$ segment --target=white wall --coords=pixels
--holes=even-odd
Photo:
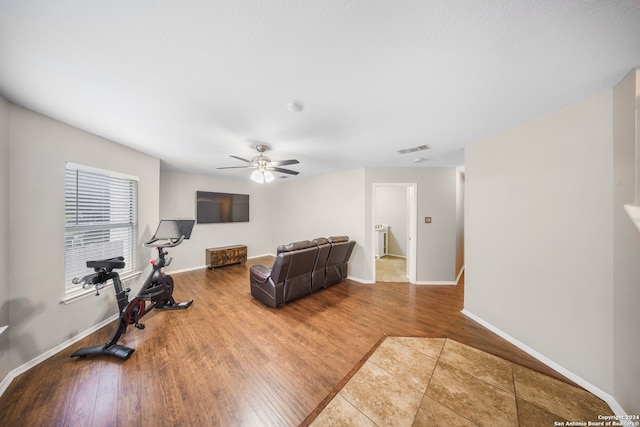
[[[0,272],[4,272],[0,276],[0,327],[9,323],[9,282],[7,273],[9,268],[8,258],[9,254],[9,168],[10,161],[9,156],[9,103],[0,96]],[[7,331],[0,335],[0,378],[4,378],[10,370],[8,360],[9,336]]]
[[[608,393],[613,393],[613,347],[612,228],[612,94],[608,91],[470,146],[466,149],[465,252],[465,309]]]
[[[614,396],[617,402],[623,406],[628,414],[640,414],[640,409],[640,325],[640,316],[638,316],[638,305],[640,301],[640,233],[622,208],[624,204],[633,203],[637,189],[635,163],[638,126],[636,111],[636,95],[640,87],[636,82],[635,69],[613,91],[614,154],[613,241],[613,257],[614,261],[613,286],[614,309],[613,314],[614,327],[613,336],[614,362]]]
[[[10,105],[9,206],[9,269],[2,272],[9,277],[9,368],[13,369],[93,326],[117,312],[113,294],[106,290],[98,297],[91,296],[66,305],[60,303],[64,293],[64,182],[66,161],[102,168],[139,177],[138,217],[140,242],[150,237],[158,222],[159,160],[115,143],[14,105]],[[140,249],[140,259],[144,264],[149,260],[151,252]]]
[[[279,182],[272,187],[269,202],[271,207],[273,240],[273,252],[277,245],[302,240],[309,240],[319,237],[327,237],[339,235],[347,235],[357,243],[349,263],[349,275],[361,281],[364,275],[363,243],[366,235],[363,222],[364,210],[364,169],[355,169],[287,182]]]
[[[377,186],[375,200],[375,222],[385,224],[389,226],[388,237],[388,255],[407,257],[408,222],[407,189],[403,186]]]
[[[169,268],[170,271],[198,268],[206,265],[205,252],[207,248],[237,244],[247,245],[248,258],[268,254],[275,254],[276,249],[272,241],[272,224],[270,220],[269,201],[269,193],[274,186],[256,183],[250,180],[248,173],[246,180],[216,178],[209,176],[162,171],[160,177],[160,217],[164,219],[196,217],[196,191],[203,191],[248,194],[250,202],[250,221],[245,223],[195,224],[191,238],[177,247],[169,249],[173,261]]]
[[[365,205],[364,228],[366,230],[364,246],[364,271],[366,280],[372,280],[374,264],[373,230],[374,226],[372,221],[373,211],[373,183],[417,183],[418,202],[417,225],[417,282],[454,282],[457,274],[456,267],[456,168],[367,168],[365,180]],[[432,217],[432,224],[426,224],[423,219],[428,216]]]
[[[169,251],[174,259],[170,269],[174,271],[205,266],[204,249],[208,247],[239,243],[247,243],[251,257],[275,252],[278,244],[330,235],[347,235],[358,243],[350,260],[349,275],[358,280],[371,280],[373,252],[371,242],[372,182],[418,182],[419,215],[435,217],[436,227],[419,228],[419,234],[423,239],[418,248],[419,263],[418,280],[452,280],[455,276],[455,169],[428,170],[420,168],[375,170],[355,169],[300,180],[282,181],[266,186],[247,181],[230,180],[160,171],[160,160],[4,101],[0,105],[0,148],[5,155],[0,158],[0,202],[7,207],[0,213],[0,244],[0,264],[5,253],[8,289],[0,312],[11,326],[0,339],[8,341],[0,350],[3,375],[116,313],[112,294],[103,291],[99,297],[91,296],[66,305],[60,303],[64,290],[64,174],[66,161],[139,176],[139,243],[150,238],[160,218],[195,217],[195,190],[218,191],[251,194],[251,222],[243,224],[196,225],[191,240]],[[153,255],[152,250],[140,249],[139,260],[144,266]]]
[[[278,245],[296,241],[336,235],[347,235],[357,242],[349,264],[349,275],[358,280],[372,281],[373,247],[371,243],[372,217],[372,194],[373,182],[418,182],[418,281],[454,281],[457,275],[456,246],[456,170],[452,168],[393,168],[389,169],[356,169],[303,179],[278,181],[268,185],[256,184],[249,180],[226,180],[205,176],[166,172],[161,172],[160,213],[161,218],[182,217],[195,217],[195,190],[218,191],[250,194],[251,206],[251,223],[196,225],[191,240],[171,250],[174,260],[170,268],[175,271],[205,266],[204,253],[205,248],[240,243],[247,244],[250,257],[274,253]],[[423,224],[424,216],[433,216],[434,224]]]

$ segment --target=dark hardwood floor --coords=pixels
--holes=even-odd
[[[448,337],[565,381],[563,377],[462,314],[464,286],[418,286],[402,283],[362,284],[348,280],[277,309],[268,308],[252,298],[249,289],[248,271],[251,264],[271,265],[273,258],[258,258],[247,262],[210,271],[205,269],[173,275],[176,283],[176,300],[195,299],[193,305],[185,311],[153,311],[143,319],[147,329],[140,330],[130,327],[119,343],[137,349],[128,362],[108,357],[77,359],[69,358],[72,352],[82,347],[106,342],[112,333],[113,323],[45,361],[15,379],[0,399],[0,426],[127,426],[131,425],[192,426],[295,426],[301,423],[384,336]]]

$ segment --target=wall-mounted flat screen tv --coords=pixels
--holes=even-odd
[[[245,222],[249,222],[249,195],[213,192],[197,191],[196,198],[196,217],[198,223],[216,223]]]

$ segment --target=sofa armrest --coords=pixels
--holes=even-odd
[[[260,283],[264,283],[269,279],[272,269],[263,265],[255,265],[250,268],[250,274],[253,279]]]

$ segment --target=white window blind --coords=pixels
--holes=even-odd
[[[126,267],[118,272],[122,275],[136,271],[137,223],[137,195],[138,179],[136,178],[71,163],[66,164],[65,195],[65,285],[66,294],[79,290],[81,286],[72,283],[72,279],[90,274],[94,271],[86,267],[86,261],[105,259],[124,255]]]

